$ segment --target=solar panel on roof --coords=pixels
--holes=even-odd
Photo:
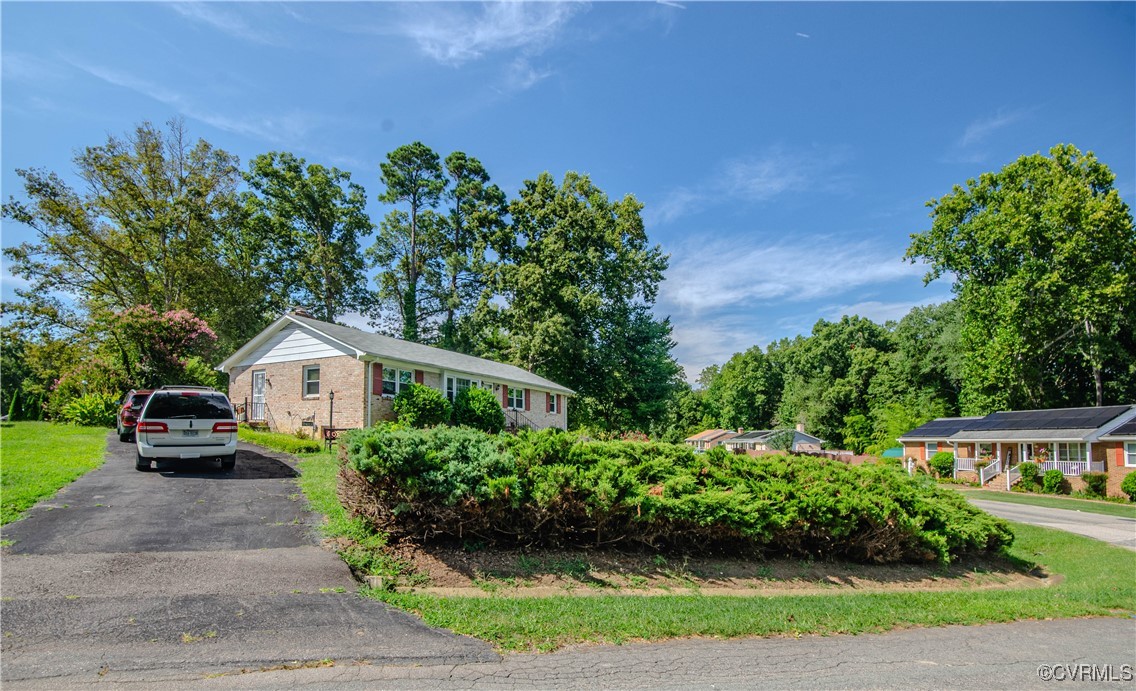
[[[1129,406],[1107,406],[1109,407],[1051,410],[1023,411],[1013,411],[992,413],[967,429],[975,431],[1008,430],[1082,429],[1100,427],[1129,409]]]

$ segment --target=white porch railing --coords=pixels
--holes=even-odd
[[[1000,473],[1002,469],[1002,463],[1001,459],[994,459],[986,466],[979,471],[980,484],[984,485],[991,479]]]
[[[1015,483],[1019,481],[1021,477],[1019,466],[1014,466],[1007,469],[1006,476],[1006,489],[1010,490]]]
[[[966,457],[955,457],[955,471],[969,471],[973,472],[975,469],[975,464],[978,459]]]
[[[1035,461],[1039,468],[1039,472],[1043,474],[1046,470],[1056,469],[1061,471],[1064,476],[1078,476],[1086,472],[1102,472],[1106,469],[1104,462],[1073,461],[1059,460],[1055,461],[1052,460],[1043,462]]]

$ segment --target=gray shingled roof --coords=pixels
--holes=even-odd
[[[489,379],[530,386],[562,394],[575,395],[575,391],[515,366],[369,332],[354,328],[330,323],[289,313],[287,318],[320,332],[348,346],[380,359],[387,358],[418,365],[475,375]]]

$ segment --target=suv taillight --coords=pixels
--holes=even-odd
[[[238,424],[235,422],[218,422],[213,425],[212,431],[215,433],[236,433],[238,430]]]
[[[137,432],[144,433],[168,433],[168,427],[166,423],[158,422],[144,421],[137,424]]]

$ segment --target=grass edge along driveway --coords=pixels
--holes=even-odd
[[[428,625],[487,640],[504,650],[550,650],[582,642],[619,643],[635,640],[651,641],[694,636],[727,638],[755,636],[791,636],[865,633],[920,626],[969,625],[1031,619],[1067,618],[1087,616],[1129,616],[1136,612],[1136,553],[1063,531],[1012,523],[1016,539],[1009,556],[1063,578],[1046,588],[875,593],[842,592],[833,594],[754,597],[704,596],[696,593],[646,597],[617,595],[584,597],[514,598],[504,596],[482,597],[444,597],[361,588],[363,594],[407,610],[423,618]],[[378,546],[381,536],[366,537],[360,524],[348,518],[335,496],[336,457],[333,452],[300,455],[301,486],[313,509],[328,517],[323,531],[329,536],[343,535]]]
[[[109,429],[96,427],[82,427],[46,422],[5,422],[0,425],[0,490],[3,496],[0,506],[0,525],[5,525],[20,518],[25,511],[40,501],[54,496],[57,491],[104,462]]]
[[[1124,503],[1100,500],[1096,500],[1021,492],[1007,492],[982,489],[958,489],[967,499],[977,499],[1074,511],[1079,511],[1126,518],[1136,519],[1136,503]]]

